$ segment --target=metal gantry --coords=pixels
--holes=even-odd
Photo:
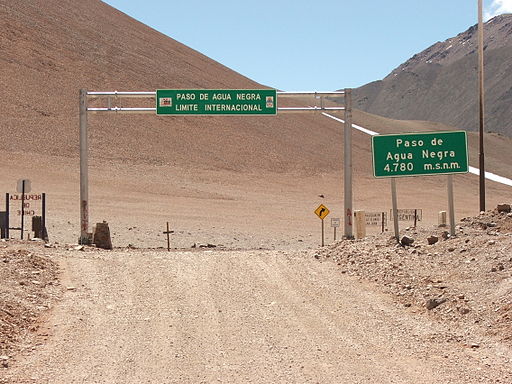
[[[278,101],[278,113],[336,112],[343,111],[345,115],[344,144],[344,196],[345,238],[353,238],[352,223],[352,152],[351,148],[352,124],[352,110],[351,89],[345,89],[344,91],[324,92],[308,91],[300,92],[277,91]],[[156,99],[154,102],[155,107],[124,107],[116,105],[119,99],[124,98],[155,99],[157,91],[137,91],[133,92],[117,91],[95,92],[81,89],[79,93],[80,149],[80,233],[79,244],[86,244],[90,243],[89,228],[89,215],[88,154],[88,113],[129,113],[156,114]],[[288,98],[303,98],[312,97],[316,100],[320,100],[320,106],[279,107],[279,99]],[[344,97],[344,107],[332,107],[324,106],[326,97]],[[107,106],[97,107],[89,107],[89,101],[98,99],[105,100]]]

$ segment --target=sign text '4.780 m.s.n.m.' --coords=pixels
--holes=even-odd
[[[277,114],[277,90],[261,89],[259,90],[157,90],[156,97],[156,107],[157,115],[273,115]]]
[[[378,178],[383,177],[396,177],[426,175],[461,173],[468,173],[467,135],[465,131],[444,131],[440,132],[401,134],[372,136],[372,147],[374,176]]]

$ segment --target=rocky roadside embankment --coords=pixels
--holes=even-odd
[[[329,259],[338,264],[342,272],[375,282],[397,298],[407,311],[423,311],[427,315],[452,324],[454,333],[448,337],[471,348],[478,348],[488,337],[512,345],[512,216],[509,205],[502,205],[497,209],[483,213],[476,217],[463,218],[456,228],[456,236],[451,238],[444,228],[408,228],[401,233],[400,244],[387,233],[352,241],[342,241],[321,250],[314,256],[319,259]]]
[[[8,367],[16,352],[28,342],[28,333],[35,333],[39,327],[38,322],[42,314],[49,310],[60,295],[61,290],[58,278],[58,267],[48,256],[39,256],[33,249],[21,249],[27,247],[26,244],[12,240],[7,242],[0,243],[0,370]],[[27,343],[27,348],[32,348]]]

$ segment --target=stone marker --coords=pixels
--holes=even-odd
[[[438,215],[438,226],[441,227],[446,227],[447,225],[447,212],[445,211],[440,211]]]
[[[112,245],[109,228],[107,221],[103,221],[103,223],[98,223],[94,226],[93,231],[93,244],[95,244],[97,248],[108,249],[112,249]]]
[[[361,210],[355,210],[354,212],[355,230],[356,228],[355,238],[357,239],[361,239],[365,237],[366,237],[366,226],[365,211]]]

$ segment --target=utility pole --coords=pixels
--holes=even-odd
[[[89,222],[88,191],[88,138],[87,115],[87,90],[81,89],[79,93],[80,96],[79,101],[79,113],[80,135],[80,225],[81,227],[79,243],[82,244],[89,244],[88,229]]]
[[[478,46],[479,68],[478,70],[479,74],[479,170],[480,204],[480,211],[485,211],[486,204],[485,189],[485,172],[484,149],[484,45],[483,0],[478,0]]]
[[[352,182],[352,89],[345,89],[345,116],[344,139],[344,216],[344,234],[346,239],[353,239],[353,205]]]

